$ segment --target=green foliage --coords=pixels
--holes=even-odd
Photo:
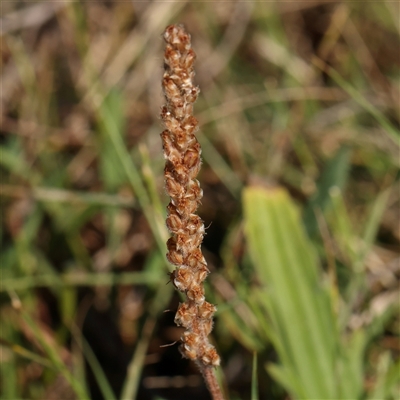
[[[272,330],[269,336],[280,358],[280,364],[267,365],[269,372],[296,398],[318,399],[359,398],[364,397],[364,370],[363,361],[366,355],[366,333],[363,329],[345,333],[340,330],[338,316],[334,311],[334,304],[330,298],[328,287],[323,283],[312,246],[304,231],[297,208],[284,189],[278,188],[249,187],[244,192],[243,198],[246,228],[246,237],[257,274],[263,289],[258,300],[264,305]],[[386,379],[389,369],[396,368],[387,352],[379,365],[379,375],[373,393],[374,398],[389,398],[394,379]],[[385,385],[389,380],[392,385]]]
[[[282,382],[292,382],[288,389],[299,398],[337,398],[338,395],[334,378],[335,363],[333,359],[338,346],[334,333],[335,329],[328,292],[318,284],[318,279],[315,256],[309,243],[300,227],[298,214],[284,192],[278,189],[267,190],[247,188],[244,194],[244,207],[247,224],[247,236],[250,252],[263,286],[267,288],[265,306],[271,319],[271,323],[275,332],[275,340],[274,344],[283,363],[282,367],[273,369],[274,376]]]
[[[314,195],[310,199],[308,204],[304,212],[304,220],[309,235],[312,236],[319,232],[318,222],[316,215],[326,210],[330,202],[330,192],[332,188],[343,189],[344,184],[347,182],[350,165],[351,149],[344,145],[342,148],[338,150],[334,157],[326,164],[325,168],[317,182],[317,188]]]

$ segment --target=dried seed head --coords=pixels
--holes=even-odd
[[[193,69],[194,62],[196,58],[196,56],[195,52],[191,49],[189,49],[184,60],[184,65],[182,66],[188,70]]]
[[[193,84],[194,72],[193,66],[196,56],[191,47],[190,36],[181,25],[171,25],[166,28],[164,35],[166,46],[164,58],[165,70],[162,81],[166,103],[161,110],[161,116],[165,129],[161,134],[166,165],[164,170],[165,180],[165,190],[171,199],[167,209],[168,214],[166,224],[172,236],[167,242],[167,259],[177,267],[170,275],[170,279],[176,289],[186,294],[186,301],[179,305],[175,318],[176,324],[184,327],[186,331],[182,334],[180,350],[183,356],[208,367],[219,365],[219,358],[214,347],[210,345],[207,337],[213,326],[212,318],[217,308],[205,300],[203,283],[209,272],[206,262],[200,248],[205,232],[203,221],[195,214],[203,194],[200,184],[196,178],[201,166],[201,147],[194,134],[198,128],[198,123],[193,114],[193,105],[199,93],[199,88]]]
[[[184,163],[178,162],[177,161],[174,165],[173,173],[174,179],[182,185],[187,186],[189,181],[189,177],[187,167]]]
[[[206,350],[204,353],[204,355],[202,357],[202,361],[205,365],[218,366],[220,365],[220,358],[214,347],[210,345]]]
[[[187,295],[188,299],[194,302],[198,305],[202,305],[204,303],[205,299],[204,293],[204,289],[202,285],[196,283],[191,286],[189,290],[187,290]]]
[[[200,266],[194,273],[194,280],[197,282],[203,282],[206,278],[209,273],[208,267],[201,265]]]
[[[169,171],[165,171],[165,188],[167,193],[172,197],[182,198],[185,194],[185,190],[183,186],[171,175]]]
[[[205,230],[203,222],[199,216],[192,214],[187,224],[186,228],[189,235],[193,235],[198,234],[202,236],[205,234]]]
[[[182,199],[176,198],[171,198],[171,200],[172,204],[176,207],[177,213],[187,220],[190,216],[192,214],[196,211],[198,206],[198,202],[196,201],[184,198]]]
[[[181,340],[184,344],[188,346],[192,347],[196,347],[200,340],[200,336],[197,334],[193,332],[185,331],[182,336],[181,339]]]
[[[206,266],[207,265],[204,257],[200,249],[199,248],[193,250],[184,261],[184,264],[189,266],[194,269],[199,268],[202,266]]]
[[[182,343],[181,350],[184,356],[193,360],[198,358],[199,348],[198,350],[200,340],[200,336],[196,333],[189,331],[185,331],[182,336],[181,339]]]
[[[194,319],[196,318],[197,309],[195,305],[193,304],[184,303],[180,303],[175,318],[175,324],[183,326],[188,329],[192,327]]]
[[[167,241],[167,250],[168,248],[167,258],[172,264],[177,265],[182,265],[184,259],[182,254],[176,249],[176,244],[175,239],[176,238],[172,237]]]
[[[169,231],[173,233],[177,233],[185,227],[185,226],[182,221],[178,214],[169,214],[166,220],[166,224]]]
[[[198,122],[196,118],[192,116],[190,116],[184,120],[182,124],[182,128],[188,133],[186,134],[193,134],[198,128]],[[188,145],[191,145],[196,142],[194,141],[196,140],[194,136],[193,135],[192,141],[188,141]]]
[[[211,332],[213,327],[213,320],[211,319],[207,319],[202,322],[202,327],[204,334],[208,336]]]
[[[217,310],[215,306],[212,304],[205,301],[199,308],[199,316],[204,319],[210,319],[216,311]]]
[[[181,267],[172,272],[171,276],[173,277],[173,281],[174,285],[178,290],[183,292],[189,289],[193,281],[193,272],[189,267],[185,266],[181,266]]]
[[[180,351],[183,357],[190,359],[194,361],[198,359],[199,357],[197,349],[191,347],[186,344],[182,344],[179,348]]]
[[[163,142],[164,157],[168,160],[173,164],[181,162],[182,156],[182,155],[175,146],[170,135],[168,130],[166,130],[161,133],[161,135]]]
[[[200,151],[200,145],[199,143],[195,143],[192,147],[187,149],[184,155],[183,164],[190,170],[194,168],[199,166],[201,164],[200,157],[201,152]]]

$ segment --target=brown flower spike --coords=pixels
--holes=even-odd
[[[214,399],[223,399],[211,367],[219,366],[220,359],[214,347],[209,342],[208,337],[213,325],[212,317],[216,310],[215,306],[205,301],[203,282],[209,273],[206,262],[201,250],[201,245],[205,231],[203,221],[195,213],[202,197],[202,190],[196,177],[201,167],[201,147],[194,134],[198,128],[198,123],[193,114],[193,105],[199,93],[199,88],[193,84],[195,54],[191,47],[190,36],[181,25],[171,25],[166,28],[164,35],[166,46],[164,60],[164,73],[162,83],[166,104],[162,109],[161,116],[166,129],[161,134],[166,162],[164,173],[166,191],[171,199],[167,207],[168,215],[166,221],[167,226],[172,235],[167,244],[168,249],[167,258],[177,268],[169,275],[175,288],[186,294],[186,301],[180,304],[175,317],[175,322],[186,329],[182,336],[180,350],[183,356],[196,362],[203,374]]]

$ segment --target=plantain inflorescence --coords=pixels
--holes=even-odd
[[[201,166],[201,148],[194,133],[198,130],[198,123],[193,114],[193,106],[199,94],[199,88],[193,84],[195,54],[191,47],[190,36],[181,25],[170,25],[165,29],[164,38],[166,45],[164,59],[164,73],[162,83],[166,103],[162,108],[161,115],[165,128],[161,135],[166,163],[164,171],[166,192],[171,197],[167,209],[168,215],[166,221],[167,226],[172,235],[167,243],[167,258],[177,268],[169,275],[175,288],[186,294],[186,301],[180,304],[175,317],[176,324],[185,328],[181,341],[180,350],[183,356],[195,361],[201,368],[219,366],[220,359],[214,347],[207,338],[213,328],[213,315],[217,308],[205,300],[203,282],[209,273],[206,261],[201,250],[201,245],[205,231],[203,222],[196,212],[203,194],[197,176]]]

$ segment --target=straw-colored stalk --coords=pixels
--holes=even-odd
[[[166,224],[172,235],[167,243],[168,250],[167,259],[177,267],[171,274],[171,280],[176,289],[184,293],[186,297],[185,302],[180,304],[175,317],[176,324],[185,328],[182,336],[180,350],[183,356],[192,360],[198,365],[215,400],[223,398],[222,394],[214,374],[214,368],[220,364],[220,359],[214,346],[210,344],[208,337],[213,327],[213,315],[217,308],[205,300],[203,283],[209,272],[206,262],[201,250],[201,245],[205,231],[203,222],[196,212],[203,194],[197,177],[201,164],[201,147],[194,134],[198,128],[198,123],[193,114],[193,105],[199,93],[199,88],[193,84],[195,54],[191,47],[190,36],[181,25],[171,25],[166,28],[164,35],[166,46],[164,58],[164,66],[165,70],[162,82],[166,103],[161,112],[161,117],[166,128],[161,134],[166,162],[164,173],[166,191],[171,199],[167,209],[168,213]]]

